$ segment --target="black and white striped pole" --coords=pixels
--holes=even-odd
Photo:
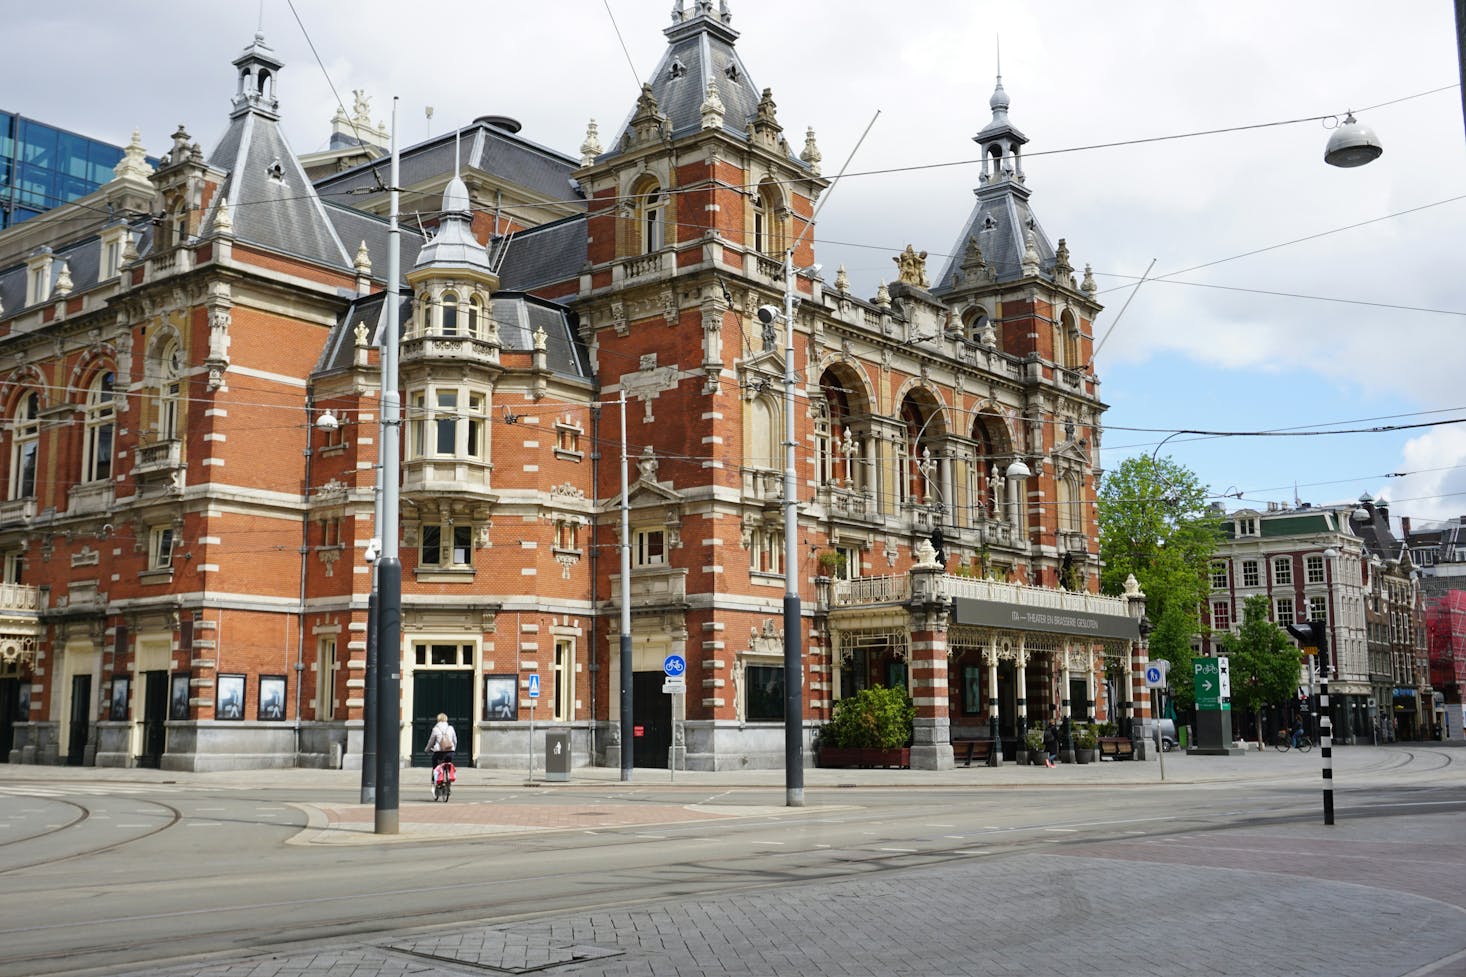
[[[1334,825],[1331,714],[1328,691],[1330,668],[1330,659],[1325,621],[1311,621],[1309,625],[1313,633],[1313,639],[1318,652],[1320,669],[1320,744],[1322,763],[1323,808],[1325,825]]]
[[[1317,654],[1320,680],[1319,691],[1319,743],[1322,761],[1323,803],[1324,825],[1330,826],[1334,824],[1331,718],[1328,695],[1329,653],[1326,621],[1311,621],[1286,626],[1287,630],[1300,644],[1306,654]]]

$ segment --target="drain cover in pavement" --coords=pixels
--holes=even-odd
[[[620,955],[622,950],[583,945],[566,945],[553,943],[535,934],[516,933],[489,929],[437,934],[388,945],[387,949],[446,962],[464,964],[494,972],[513,974],[525,974],[584,961]]]

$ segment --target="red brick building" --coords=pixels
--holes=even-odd
[[[992,95],[975,207],[934,284],[916,248],[896,257],[900,279],[866,300],[819,276],[809,223],[825,181],[812,129],[794,151],[769,91],[753,85],[725,15],[702,3],[674,13],[663,61],[606,147],[593,122],[577,159],[524,140],[513,120],[492,117],[403,151],[402,188],[442,201],[426,235],[403,234],[401,317],[404,756],[422,751],[428,718],[443,710],[458,725],[465,762],[517,765],[531,749],[528,718],[570,730],[576,762],[620,763],[619,607],[631,602],[637,765],[772,766],[783,763],[783,595],[787,573],[803,598],[802,679],[806,740],[842,696],[871,684],[905,684],[919,707],[913,764],[950,767],[952,736],[1017,736],[1029,721],[1068,715],[1123,719],[1135,694],[1141,598],[1097,596],[1096,469],[1103,407],[1092,362],[1095,283],[1037,223],[1003,86]],[[101,191],[0,236],[0,409],[5,416],[0,541],[7,576],[0,609],[0,743],[12,761],[162,765],[180,769],[359,762],[380,395],[379,347],[388,291],[383,161],[310,179],[282,140],[276,87],[283,66],[259,36],[239,58],[228,131],[207,157],[181,127],[156,173],[134,148]],[[798,565],[786,566],[783,507],[786,347],[794,346]],[[686,699],[661,694],[662,660],[674,652],[688,660]],[[630,457],[630,540],[620,539],[621,452]],[[783,307],[788,286],[797,305],[792,324],[759,322],[758,306]],[[1105,658],[1123,660],[1121,681],[1106,681]],[[631,547],[631,580],[620,579],[620,546]]]

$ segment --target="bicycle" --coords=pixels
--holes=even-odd
[[[451,753],[448,753],[433,769],[432,773],[434,802],[447,802],[451,796],[452,785],[456,778],[456,768],[451,759]]]
[[[1313,744],[1310,738],[1305,734],[1301,734],[1295,744],[1290,731],[1280,731],[1274,743],[1275,748],[1280,752],[1286,752],[1295,748],[1300,752],[1306,753],[1312,749]]]

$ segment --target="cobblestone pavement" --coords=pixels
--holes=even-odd
[[[545,974],[560,977],[723,977],[734,975],[1035,975],[1081,972],[1091,977],[1284,974],[1305,977],[1451,976],[1466,973],[1465,831],[1458,815],[1382,819],[1330,829],[1298,825],[1216,832],[1209,839],[1063,844],[1043,852],[962,860],[838,881],[778,886],[732,894],[493,926],[455,926],[368,944],[341,944],[226,963],[149,970],[156,977],[380,977],[395,975]]]
[[[397,975],[543,974],[549,977],[730,977],[738,975],[1043,975],[1077,971],[1089,977],[1254,977],[1259,974],[1310,977],[1463,977],[1466,963],[1466,818],[1406,804],[1335,824],[1289,823],[1090,842],[1063,835],[1021,850],[970,850],[830,880],[799,882],[488,925],[454,924],[295,945],[276,952],[118,973],[126,977],[390,977]],[[578,828],[596,811],[618,825],[722,818],[718,808],[645,803],[623,810],[608,801],[618,770],[579,770],[556,801],[516,813],[487,799],[491,789],[525,784],[524,771],[468,771],[448,806],[417,798],[404,772],[401,842],[446,833],[525,831],[524,819],[571,818]],[[1057,769],[1004,767],[949,771],[808,771],[807,786],[1014,788],[1032,786],[1159,783],[1158,763],[1150,761]],[[1230,782],[1317,777],[1318,759],[1270,752],[1239,757],[1167,757],[1167,782],[1218,791]],[[169,780],[239,789],[327,784],[340,796],[360,779],[345,771],[284,771],[199,774],[92,770],[90,780],[166,785]],[[1465,757],[1436,754],[1442,765],[1405,764],[1403,751],[1361,748],[1336,752],[1337,780],[1416,779],[1424,793],[1446,776],[1458,784]],[[304,805],[312,822],[295,843],[372,843],[369,805]],[[782,785],[782,771],[676,774],[679,785],[729,788]],[[0,790],[24,791],[36,768],[0,769]],[[46,768],[48,789],[66,790],[64,768]],[[638,771],[636,783],[667,783],[665,771]],[[740,809],[765,814],[784,808]]]

